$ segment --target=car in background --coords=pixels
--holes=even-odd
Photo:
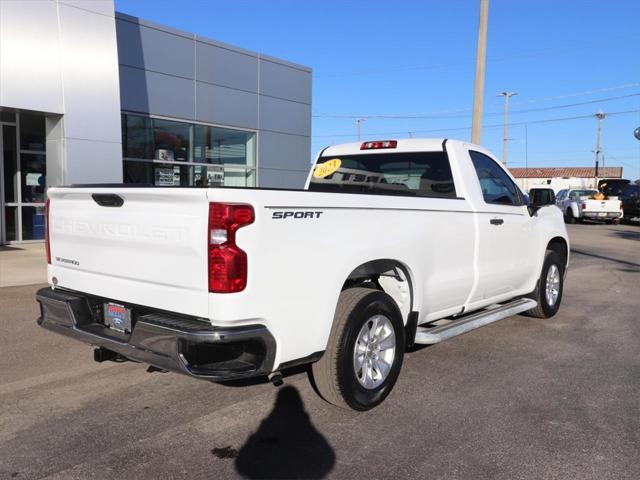
[[[630,180],[617,178],[611,179],[604,178],[598,181],[598,190],[603,193],[609,198],[615,197],[619,197],[628,185],[631,183]]]
[[[623,210],[623,221],[629,221],[640,222],[640,185],[636,184],[629,184],[622,192],[620,198]]]
[[[599,193],[598,190],[579,187],[570,187],[570,188],[559,191],[556,197],[556,204],[564,214],[566,223],[572,223],[581,222],[586,219],[604,221],[609,223],[618,224],[622,215],[621,201],[616,197],[610,198],[597,199],[593,198]]]

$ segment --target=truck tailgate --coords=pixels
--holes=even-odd
[[[50,203],[49,212],[51,263],[48,272],[49,282],[65,288],[106,297],[119,301],[204,317],[208,316],[207,247],[208,203],[205,189],[145,188],[51,188],[49,192]]]
[[[603,200],[585,199],[581,201],[586,208],[583,208],[584,211],[593,212],[618,212],[620,209],[620,200]]]

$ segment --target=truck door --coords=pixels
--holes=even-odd
[[[478,270],[479,288],[473,300],[495,298],[525,288],[535,264],[535,236],[532,230],[532,220],[528,212],[522,192],[499,164],[489,156],[477,151],[468,150],[478,179],[478,184],[481,194],[477,196],[475,209],[478,214],[478,230],[479,252]]]

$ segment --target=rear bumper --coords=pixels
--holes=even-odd
[[[581,215],[585,218],[594,219],[614,219],[622,217],[622,211],[618,212],[593,212],[583,211]]]
[[[215,327],[200,319],[133,307],[133,319],[132,332],[125,334],[110,329],[100,322],[102,304],[105,300],[78,293],[58,289],[44,288],[37,292],[36,299],[40,303],[41,315],[37,324],[52,331],[119,354],[131,360],[145,363],[164,369],[214,381],[221,381],[265,375],[272,371],[276,347],[274,338],[265,326],[259,324],[225,328]]]

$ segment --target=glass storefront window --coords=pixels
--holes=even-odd
[[[208,126],[196,125],[194,133],[194,162],[218,164],[232,164],[252,166],[254,165],[252,150],[254,133]]]
[[[194,185],[207,187],[227,185],[225,171],[224,167],[220,166],[203,166],[199,165],[194,167]]]
[[[127,115],[125,118],[125,130],[123,131],[124,157],[133,158],[149,159],[153,158],[153,135],[150,118],[137,116]]]
[[[20,131],[20,148],[24,150],[39,151],[45,151],[46,144],[45,137],[45,117],[41,114],[29,114],[21,112],[19,117]]]
[[[183,164],[134,161],[129,160],[124,162],[124,179],[125,183],[132,183],[145,184],[157,186],[187,186],[194,185],[193,178],[193,170],[194,166]]]
[[[22,241],[31,240],[44,240],[45,236],[45,211],[44,206],[29,206],[25,207],[22,207]]]
[[[157,186],[199,186],[203,187],[224,186],[255,186],[255,172],[252,168],[236,167],[227,167],[211,165],[192,165],[184,164],[126,160],[124,164],[124,179],[125,183],[147,184]]]
[[[255,167],[256,133],[250,132],[125,114],[122,121],[123,135],[123,150],[125,159],[123,167],[124,179],[125,183],[141,183],[154,185],[207,186],[255,186]]]
[[[44,240],[44,214],[46,166],[46,154],[45,113],[0,110],[0,120],[13,120],[14,125],[6,123],[0,126],[0,169],[5,179],[0,186],[0,221],[3,227],[0,231],[0,243],[39,240]]]
[[[4,201],[10,203],[18,201],[17,194],[18,190],[17,185],[17,181],[18,177],[17,172],[16,132],[16,126],[5,125],[1,127],[2,129],[2,138],[3,162],[0,162],[0,166],[4,171]]]
[[[9,242],[18,240],[18,214],[17,216],[18,207],[11,206],[9,207],[5,207],[5,225],[6,241]]]
[[[166,161],[181,161],[185,162],[190,160],[190,134],[191,124],[164,120],[153,119],[154,143],[154,159]]]
[[[153,163],[149,162],[133,161],[124,160],[123,177],[124,183],[146,184],[150,185],[154,185]]]
[[[21,155],[21,179],[22,203],[43,203],[45,200],[45,175],[46,163],[44,154],[22,154]]]

